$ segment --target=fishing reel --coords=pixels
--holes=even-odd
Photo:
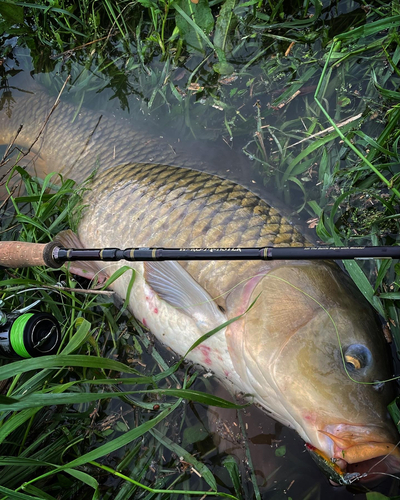
[[[4,303],[0,300],[0,356],[10,358],[28,358],[56,354],[61,342],[61,331],[60,326],[56,318],[52,315],[48,313],[38,312],[28,312],[37,302],[21,310],[7,314],[2,311],[1,307]]]

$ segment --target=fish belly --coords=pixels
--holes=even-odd
[[[86,198],[87,208],[79,227],[79,238],[85,248],[115,247],[123,248],[140,247],[216,247],[223,248],[275,245],[305,245],[305,239],[294,227],[275,210],[250,192],[238,185],[215,176],[196,171],[163,165],[145,164],[131,164],[120,166],[97,175]],[[124,264],[136,269],[136,277],[129,301],[131,311],[163,343],[180,355],[184,355],[193,343],[206,332],[199,329],[192,317],[185,310],[174,307],[155,293],[145,280],[143,264],[123,262],[102,266],[109,276]],[[273,265],[254,261],[192,261],[180,264],[190,275],[226,313],[228,320],[237,314],[228,309],[225,298],[241,283],[265,272]],[[224,329],[214,335],[191,352],[188,359],[211,370],[229,385],[243,392],[249,389],[235,371],[229,352]],[[125,299],[131,277],[129,271],[114,283],[115,292]]]
[[[183,311],[162,300],[145,281],[144,276],[143,263],[127,263],[135,272],[135,279],[129,299],[129,308],[133,315],[155,335],[158,340],[174,352],[182,356],[186,354],[191,347],[205,332],[198,327],[193,319]],[[240,382],[240,378],[234,368],[229,353],[225,333],[227,329],[223,328],[191,351],[186,358],[194,363],[202,366],[207,370],[212,372],[232,390],[245,390],[245,386]],[[126,297],[129,282],[132,276],[131,272],[127,271],[122,277],[117,280],[113,288],[116,294],[122,298]],[[115,266],[116,271],[120,266]]]

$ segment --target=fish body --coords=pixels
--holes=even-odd
[[[95,170],[101,171],[128,161],[149,161],[170,164],[177,162],[184,167],[194,167],[195,159],[183,154],[171,147],[167,147],[159,137],[149,135],[142,127],[132,128],[126,119],[81,108],[78,112],[75,106],[60,101],[54,112],[50,114],[56,99],[39,88],[19,95],[10,115],[3,109],[0,113],[0,144],[9,144],[15,137],[18,130],[22,126],[15,143],[27,149],[35,142],[30,159],[31,172],[43,177],[49,173],[54,171],[79,182],[83,181]],[[50,115],[49,125],[47,125],[39,137],[39,131]]]
[[[162,165],[144,164],[131,164],[115,168],[98,176],[91,186],[90,199],[95,192],[96,203],[88,206],[79,227],[79,238],[84,247],[103,245],[124,248],[135,246],[196,247],[225,247],[256,246],[262,243],[302,246],[305,238],[275,210],[250,192],[236,184],[201,172]],[[227,320],[236,310],[231,311],[227,303],[229,292],[242,285],[259,280],[268,265],[251,261],[236,263],[232,261],[204,262],[188,261],[171,270],[167,267],[175,264],[158,263],[148,264],[139,263],[129,264],[137,270],[135,287],[131,294],[130,307],[135,316],[161,340],[179,354],[184,354],[198,337]],[[224,335],[216,335],[208,343],[220,342],[222,347],[214,351],[205,344],[196,349],[191,359],[216,372],[220,378],[234,377],[233,385],[238,385]],[[125,288],[131,277],[128,273],[114,284],[114,289],[121,296],[127,295]],[[193,279],[195,283],[186,283],[174,278],[182,268]],[[104,213],[104,207],[113,207],[121,227],[116,231],[110,213]],[[120,267],[120,263],[100,267],[110,275]],[[181,286],[182,298],[173,298],[174,290]],[[198,290],[204,290],[207,294],[202,297]]]
[[[399,471],[399,454],[395,446],[399,435],[387,415],[386,406],[393,397],[391,384],[379,384],[392,376],[384,338],[372,310],[346,275],[334,264],[326,262],[193,261],[185,263],[99,263],[95,270],[85,263],[75,263],[72,270],[91,277],[97,270],[110,277],[121,265],[129,265],[137,272],[129,299],[129,309],[162,342],[181,355],[204,333],[239,315],[243,316],[201,344],[189,354],[189,359],[211,370],[232,390],[250,394],[253,400],[277,420],[295,429],[305,441],[351,471],[361,462],[360,471],[365,472],[376,464],[370,461],[389,454],[384,470]],[[103,247],[217,247],[224,248],[302,245],[308,244],[302,234],[277,211],[248,190],[233,182],[188,168],[195,160],[189,156],[169,156],[166,152],[144,154],[146,164],[134,139],[156,147],[157,140],[130,131],[131,151],[118,156],[120,140],[125,146],[124,130],[113,131],[112,141],[104,147],[104,137],[98,133],[101,122],[88,136],[85,124],[91,113],[83,110],[75,127],[66,126],[60,109],[56,109],[44,132],[44,137],[36,151],[44,166],[44,173],[57,170],[81,182],[93,166],[98,165],[98,172],[83,202],[86,206],[77,236],[63,235],[64,246]],[[111,285],[122,299],[126,297],[132,274],[127,272]],[[9,139],[19,117],[9,123],[3,115],[0,122],[3,141]],[[25,117],[24,124],[26,138],[40,128]],[[74,144],[77,154],[73,161],[67,158]],[[132,161],[136,155],[141,163]],[[159,160],[167,164],[153,164]]]
[[[296,430],[304,440],[345,466],[371,460],[394,451],[397,433],[387,414],[386,406],[394,396],[390,384],[377,384],[392,375],[384,338],[373,312],[351,281],[335,264],[327,262],[192,261],[187,263],[134,263],[137,273],[129,304],[131,311],[165,344],[182,356],[201,335],[228,320],[244,313],[242,317],[204,342],[189,354],[189,359],[210,369],[231,389],[248,394],[274,418]],[[204,173],[173,167],[148,164],[129,164],[104,172],[95,179],[89,196],[92,200],[79,227],[79,237],[84,247],[219,247],[305,245],[305,239],[285,218],[259,198],[237,184]],[[127,273],[114,284],[115,292],[124,298],[131,276]],[[392,457],[386,464],[390,470],[398,466],[397,458]],[[123,263],[115,263],[106,272],[111,274]],[[194,281],[185,282],[185,274]],[[253,308],[245,312],[254,300]]]
[[[74,105],[61,101],[53,108],[57,97],[48,95],[43,89],[33,82],[28,83],[33,90],[18,93],[9,111],[4,108],[0,110],[0,144],[9,144],[13,141],[30,153],[24,162],[28,172],[41,178],[52,172],[60,173],[66,178],[71,178],[80,183],[87,179],[95,169],[99,172],[127,162],[149,162],[168,165],[173,165],[213,173],[220,171],[216,166],[223,158],[226,163],[230,178],[236,175],[235,170],[241,171],[241,177],[249,177],[247,165],[243,166],[241,160],[227,148],[222,152],[215,153],[201,149],[191,150],[193,144],[187,147],[179,141],[170,141],[162,136],[154,134],[154,127],[147,123],[143,117],[133,123],[121,114],[113,114],[81,108],[78,111]],[[253,190],[257,188],[253,175],[246,181],[252,185]],[[152,127],[153,133],[148,132]]]

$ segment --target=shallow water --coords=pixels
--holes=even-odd
[[[78,107],[82,105],[107,117],[113,115],[126,120],[127,127],[147,129],[150,135],[160,138],[160,145],[185,150],[208,166],[207,170],[240,183],[274,204],[286,203],[286,211],[291,213],[302,204],[303,193],[294,183],[289,187],[289,180],[282,181],[282,166],[272,161],[276,158],[274,136],[264,136],[264,147],[268,154],[268,163],[274,163],[276,171],[254,159],[256,155],[263,157],[253,138],[261,125],[265,133],[268,125],[277,135],[283,129],[294,143],[302,137],[298,129],[302,120],[307,120],[313,107],[312,92],[297,96],[291,103],[277,110],[269,106],[290,81],[290,63],[282,57],[282,80],[264,83],[269,61],[276,56],[277,45],[271,45],[253,66],[246,68],[247,62],[256,56],[260,48],[259,36],[242,46],[235,56],[236,79],[220,83],[207,63],[202,66],[198,83],[200,90],[194,87],[189,98],[174,98],[163,79],[165,64],[160,57],[155,57],[144,66],[138,66],[134,51],[131,59],[124,58],[125,72],[128,76],[127,95],[116,97],[118,86],[106,73],[99,70],[95,59],[88,70],[75,58],[58,60],[53,71],[48,73],[38,71],[28,50],[16,47],[16,38],[6,42],[14,46],[13,59],[7,59],[1,70],[9,74],[8,83],[12,98],[17,100],[20,90],[28,91],[32,82],[28,74],[33,73],[35,82],[43,86],[54,101],[69,71],[74,76],[62,95],[62,100]],[[259,433],[252,441],[259,442],[253,464],[257,471],[267,462],[266,476],[272,474],[262,498],[330,499],[365,498],[364,487],[358,486],[333,488],[324,478],[305,451],[303,442],[295,433],[252,409],[247,412],[258,414],[255,426]],[[189,452],[207,456],[205,461],[221,480],[221,492],[229,480],[210,437],[206,409],[200,405],[186,404],[179,419],[185,425],[177,430],[181,440],[185,441],[185,429],[207,429],[198,441],[192,439],[187,446]],[[350,108],[333,109],[331,115],[339,121],[363,111],[370,102],[373,92],[365,81],[360,81],[358,76],[346,75],[347,93],[351,98]],[[362,15],[357,2],[340,2],[338,9],[328,10],[329,2],[324,1],[325,22],[331,24],[331,29],[340,31],[339,27]],[[181,67],[175,69],[171,77],[175,88],[184,89],[193,72],[201,62],[201,58],[193,56]],[[303,184],[312,199],[318,193],[318,201],[334,197],[330,194],[320,192],[317,169],[312,166],[304,174]],[[235,88],[235,95],[243,91],[240,106],[237,98],[231,105],[238,111],[225,114],[219,103],[218,94],[233,93]],[[108,479],[103,486],[103,498],[112,498],[121,486],[121,481]],[[329,146],[328,154],[331,164],[346,165],[339,145]],[[378,491],[394,494],[398,484],[389,480],[377,487]],[[131,407],[119,402],[110,404],[106,411],[110,415],[117,410],[128,411]],[[173,474],[177,460],[165,452],[165,469]],[[310,76],[309,87],[314,89],[322,70],[316,61],[317,71]],[[243,478],[248,497],[252,499],[253,491],[245,472]],[[135,424],[136,413],[129,413],[125,418],[131,429]],[[360,73],[368,70],[367,58],[360,57]],[[195,387],[201,390],[210,383],[200,377]],[[378,122],[371,122],[368,127],[376,132],[382,127]],[[330,106],[335,104],[338,95],[332,94],[327,100]],[[317,53],[321,44],[315,40],[310,51]],[[304,229],[311,212],[301,214]],[[364,100],[356,96],[368,89],[370,96]],[[283,456],[276,456],[276,450],[284,445],[286,449]],[[127,452],[126,448],[112,458],[116,462]],[[11,76],[17,69],[24,69],[19,75]],[[197,489],[206,489],[208,485],[200,484]],[[230,120],[229,128],[223,124]],[[150,437],[149,446],[154,444]]]

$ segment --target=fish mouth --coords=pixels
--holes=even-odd
[[[340,425],[330,426],[324,430],[318,430],[322,435],[326,436],[328,454],[307,443],[307,447],[314,459],[334,484],[350,484],[356,481],[370,481],[386,475],[400,472],[400,455],[399,442],[395,445],[383,429],[376,429],[359,426]]]

